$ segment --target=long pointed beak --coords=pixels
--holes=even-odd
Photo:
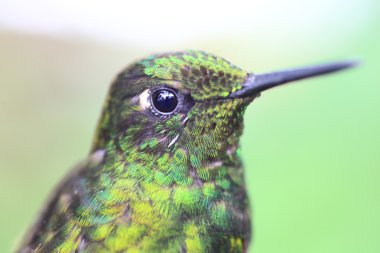
[[[252,96],[256,96],[262,91],[290,82],[298,80],[312,77],[316,76],[330,73],[342,70],[356,66],[359,63],[356,61],[344,61],[342,62],[338,62],[319,65],[298,68],[280,71],[275,72],[266,74],[257,74],[259,75],[250,74],[240,90],[234,92],[229,95],[230,98],[235,98]]]

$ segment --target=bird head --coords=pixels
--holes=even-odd
[[[242,134],[244,112],[247,106],[264,90],[292,81],[344,69],[352,66],[353,62],[343,62],[289,70],[259,75],[247,72],[220,57],[200,51],[187,51],[150,56],[133,64],[120,73],[112,84],[97,131],[93,149],[105,148],[110,145],[119,147],[121,151],[127,152],[131,149],[151,153],[162,154],[166,152],[173,153],[179,149],[196,160],[204,158],[211,159],[217,157],[224,156],[237,150],[239,136]]]

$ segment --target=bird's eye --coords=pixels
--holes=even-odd
[[[174,111],[177,107],[178,103],[177,95],[172,91],[168,89],[162,89],[154,92],[152,96],[152,101],[154,106],[156,110],[162,113],[170,113]]]

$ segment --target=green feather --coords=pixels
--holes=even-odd
[[[239,89],[247,77],[247,73],[222,58],[198,51],[188,51],[153,56],[137,62],[122,72],[112,85],[99,122],[91,155],[82,166],[69,176],[60,186],[34,229],[26,240],[22,248],[34,252],[243,252],[247,247],[250,237],[250,212],[238,150],[239,138],[242,133],[244,110],[254,98],[225,99],[230,93]],[[181,106],[173,115],[160,116],[152,113],[150,106],[144,107],[141,95],[145,90],[153,91],[160,87],[175,89],[183,98]]]

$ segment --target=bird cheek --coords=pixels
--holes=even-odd
[[[141,93],[138,97],[138,103],[140,111],[144,111],[149,108],[150,108],[151,105],[149,99],[149,89],[146,89],[145,91]]]

